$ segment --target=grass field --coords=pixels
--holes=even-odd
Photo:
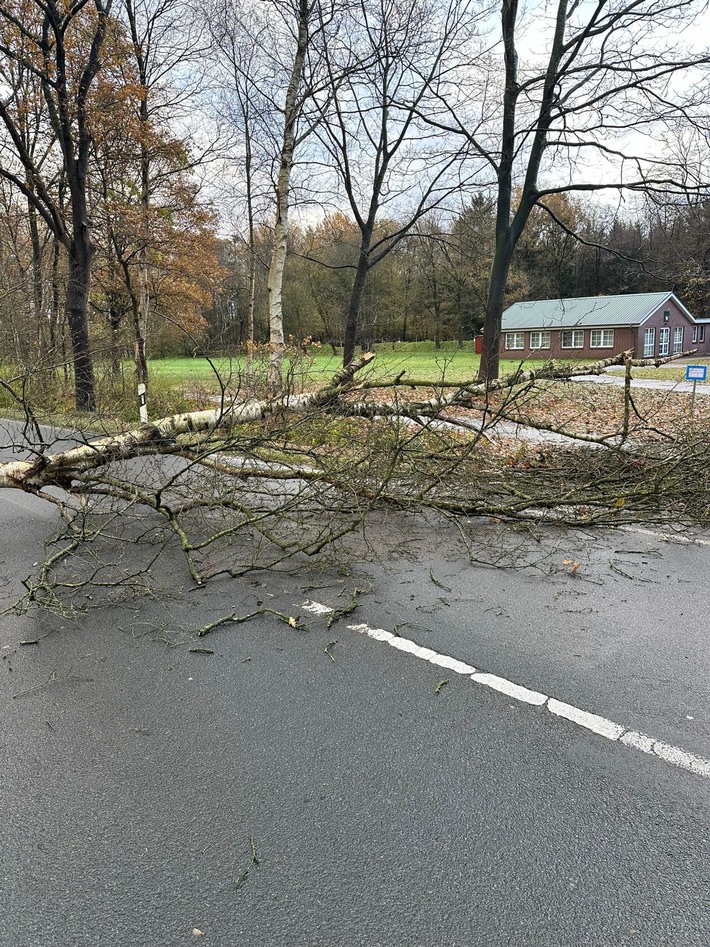
[[[376,358],[367,371],[368,380],[386,380],[406,372],[405,378],[415,381],[444,381],[458,383],[475,379],[479,370],[480,357],[469,350],[433,350],[420,349],[403,345],[394,349],[391,345],[376,347]],[[228,387],[236,386],[245,369],[244,358],[219,358],[213,360],[214,369],[205,358],[169,358],[149,361],[149,370],[152,377],[174,386],[188,389],[195,386],[218,389],[215,368]],[[342,365],[340,356],[333,356],[330,350],[318,349],[306,355],[286,359],[286,372],[291,372],[297,384],[317,385],[328,380]],[[512,371],[519,363],[513,360],[504,360],[501,364],[501,373]],[[539,368],[545,363],[540,360],[530,360],[524,363],[526,368]],[[131,363],[125,364],[127,374],[131,369]]]

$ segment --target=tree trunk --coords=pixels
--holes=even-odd
[[[479,377],[483,381],[489,382],[497,378],[499,373],[501,329],[507,279],[512,257],[512,248],[507,232],[498,240],[492,268],[485,316]]]
[[[256,249],[253,242],[253,237],[251,237],[249,254],[248,297],[246,328],[246,366],[247,378],[250,380],[253,374],[253,353],[255,338],[255,314],[256,292],[256,270],[257,264]]]
[[[298,32],[296,49],[284,105],[284,128],[279,171],[276,189],[276,217],[274,227],[274,242],[267,281],[269,317],[270,357],[268,379],[271,392],[279,392],[282,387],[282,365],[285,346],[284,341],[282,297],[283,277],[287,252],[288,220],[291,175],[295,146],[295,132],[299,109],[298,94],[302,79],[308,42],[308,22],[311,11],[307,0],[300,0],[298,10]]]
[[[248,284],[248,298],[246,318],[246,368],[247,380],[251,382],[253,371],[253,349],[255,338],[255,314],[257,257],[255,239],[255,222],[253,202],[253,160],[251,136],[248,113],[245,108],[244,113],[245,139],[245,165],[248,230],[248,257],[249,261]]]
[[[434,339],[435,349],[438,350],[441,348],[441,302],[438,291],[438,281],[435,276],[431,281],[432,291],[432,300],[434,311]]]
[[[28,214],[32,253],[32,268],[33,302],[34,314],[38,345],[38,353],[40,357],[44,354],[44,350],[46,346],[46,336],[44,331],[44,286],[42,268],[42,248],[40,239],[36,209],[32,203],[28,201]]]
[[[139,110],[140,148],[140,206],[139,249],[137,255],[137,293],[133,287],[130,269],[118,254],[124,273],[124,280],[131,299],[132,308],[134,343],[134,358],[137,383],[148,386],[148,370],[146,356],[146,345],[150,299],[149,285],[150,265],[148,257],[148,248],[151,236],[151,153],[148,143],[150,139],[151,121],[149,102],[152,90],[149,78],[149,63],[152,53],[151,45],[153,32],[156,28],[160,14],[156,8],[150,12],[145,8],[143,13],[147,18],[142,35],[136,5],[130,0],[126,0],[125,6],[129,24],[141,96]]]
[[[479,380],[490,382],[498,377],[501,325],[505,290],[512,254],[510,222],[512,198],[512,175],[516,144],[515,133],[516,106],[519,93],[518,76],[518,60],[515,43],[518,0],[503,0],[501,12],[502,35],[504,44],[505,80],[501,142],[501,154],[498,166],[498,188],[496,206],[496,247],[490,277],[483,336],[483,343],[479,374]]]
[[[286,169],[283,162],[277,189],[277,213],[274,231],[274,244],[267,282],[269,318],[269,331],[270,353],[268,379],[269,387],[272,392],[280,392],[282,385],[282,365],[285,347],[283,325],[282,291],[283,279],[287,250],[287,225],[290,166]]]
[[[372,231],[364,230],[362,236],[360,253],[350,298],[346,322],[343,359],[343,365],[347,367],[352,361],[354,356],[357,338],[359,312],[366,278],[370,267],[369,258],[369,250]]]
[[[114,379],[117,379],[121,375],[120,342],[120,326],[122,319],[122,315],[121,311],[113,307],[109,308],[109,323],[111,334],[111,372]]]
[[[96,405],[93,362],[89,344],[88,319],[88,306],[91,272],[91,243],[76,236],[71,244],[69,264],[69,276],[66,301],[66,316],[70,332],[75,383],[75,403],[77,411],[95,411]],[[78,231],[82,232],[84,228],[78,227]]]
[[[139,384],[148,385],[148,372],[146,354],[146,347],[147,325],[149,305],[149,272],[146,250],[144,246],[139,253],[138,276],[138,298],[134,302],[134,331],[135,335],[134,354],[137,380]]]

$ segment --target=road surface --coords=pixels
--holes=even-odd
[[[684,751],[689,759],[710,759],[706,586],[710,547],[643,532],[558,533],[535,545],[526,535],[503,529],[481,535],[480,555],[500,556],[507,569],[472,564],[456,544],[453,528],[392,519],[380,524],[381,555],[306,567],[299,573],[262,573],[192,592],[180,560],[165,558],[155,572],[155,599],[87,600],[87,614],[4,617],[0,637],[2,911],[0,943],[21,947],[164,947],[199,944],[227,947],[604,947],[705,947],[710,941],[710,779],[555,714],[417,656],[367,634],[381,628],[431,650]],[[7,603],[53,529],[52,513],[30,497],[5,493],[0,497],[3,543],[0,558]],[[261,606],[302,618],[296,630],[269,613],[196,639],[194,630],[228,613],[247,614]],[[328,608],[344,608],[357,588],[358,608],[327,627]]]

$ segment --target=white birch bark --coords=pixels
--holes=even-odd
[[[309,19],[311,8],[307,0],[300,0],[298,7],[298,22],[297,43],[284,105],[284,129],[276,191],[276,214],[274,228],[274,241],[267,282],[270,343],[269,386],[273,394],[279,393],[282,389],[282,366],[285,347],[282,298],[283,278],[287,252],[288,222],[291,176],[294,158],[296,125],[300,108],[299,93],[302,81],[309,36]]]

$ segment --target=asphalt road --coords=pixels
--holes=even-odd
[[[391,519],[381,523],[369,554],[353,545],[347,558],[290,573],[262,573],[191,592],[181,561],[166,556],[155,570],[154,599],[87,600],[87,613],[73,617],[45,613],[0,619],[0,710],[2,717],[0,788],[2,901],[0,943],[20,947],[169,947],[194,943],[227,947],[623,947],[706,947],[710,940],[710,779],[650,756],[348,628],[353,623],[387,631],[710,759],[707,609],[705,603],[710,547],[643,532],[550,533],[539,542],[505,528],[479,528],[477,555],[506,563],[505,570],[474,563],[464,556],[452,528]],[[10,602],[53,528],[53,514],[31,497],[5,493],[0,497],[2,600]],[[227,613],[245,614],[263,605],[300,618],[306,627],[294,629],[268,614],[195,640],[195,629]],[[303,607],[306,600],[335,608],[347,605],[355,588],[359,607],[332,625]],[[190,653],[196,645],[215,649],[213,654]]]

